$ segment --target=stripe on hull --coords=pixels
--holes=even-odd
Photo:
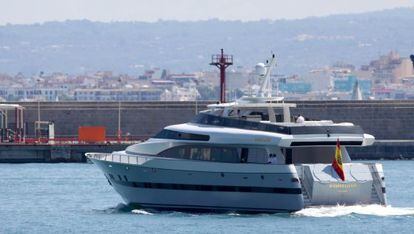
[[[269,187],[261,187],[239,186],[234,186],[212,185],[205,185],[183,184],[160,183],[140,182],[130,182],[124,181],[114,180],[110,182],[130,187],[150,189],[156,189],[179,190],[202,191],[213,191],[232,192],[255,193],[266,193],[289,194],[302,194],[301,188],[291,188]]]

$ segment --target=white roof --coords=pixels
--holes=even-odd
[[[290,147],[292,142],[298,141],[321,142],[335,142],[339,138],[343,141],[363,141],[362,146],[371,145],[375,142],[375,138],[368,134],[331,134],[330,137],[325,134],[307,134],[291,135],[273,132],[269,132],[257,130],[252,130],[217,126],[203,125],[191,123],[184,123],[186,124],[171,125],[166,127],[165,129],[196,134],[208,134],[210,137],[210,143],[223,144],[243,144],[250,145],[254,144],[259,145],[270,145],[284,147]]]
[[[292,107],[296,107],[296,103],[284,103],[283,101],[283,97],[270,98],[256,97],[242,97],[234,102],[213,104],[208,105],[208,108],[223,108],[227,107],[244,108],[266,108],[271,107],[275,108]]]

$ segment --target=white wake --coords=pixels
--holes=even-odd
[[[338,206],[314,207],[310,207],[293,213],[298,216],[315,217],[331,217],[344,216],[354,214],[366,215],[381,216],[410,216],[414,215],[414,208],[405,207],[407,208],[400,207],[396,207],[377,205],[362,205],[346,206],[336,205]]]
[[[146,215],[153,215],[153,213],[148,212],[144,210],[136,209],[132,210],[131,212],[135,214]]]

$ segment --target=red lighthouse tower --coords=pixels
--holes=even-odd
[[[233,64],[233,56],[231,55],[227,55],[223,53],[223,49],[221,49],[221,54],[212,55],[212,59],[210,65],[213,65],[219,68],[220,72],[220,102],[225,104],[226,100],[225,89],[226,89],[225,84],[225,72],[226,68]]]

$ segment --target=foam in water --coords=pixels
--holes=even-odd
[[[147,211],[138,209],[134,209],[130,211],[135,214],[146,215],[152,215],[154,214]]]
[[[226,215],[233,216],[241,216],[241,214],[235,212],[231,212]]]
[[[362,205],[346,206],[336,205],[338,206],[322,207],[314,207],[306,208],[302,210],[296,212],[293,214],[298,216],[315,217],[331,217],[344,216],[354,214],[368,215],[379,216],[410,216],[414,215],[414,208],[405,208],[377,205]]]

